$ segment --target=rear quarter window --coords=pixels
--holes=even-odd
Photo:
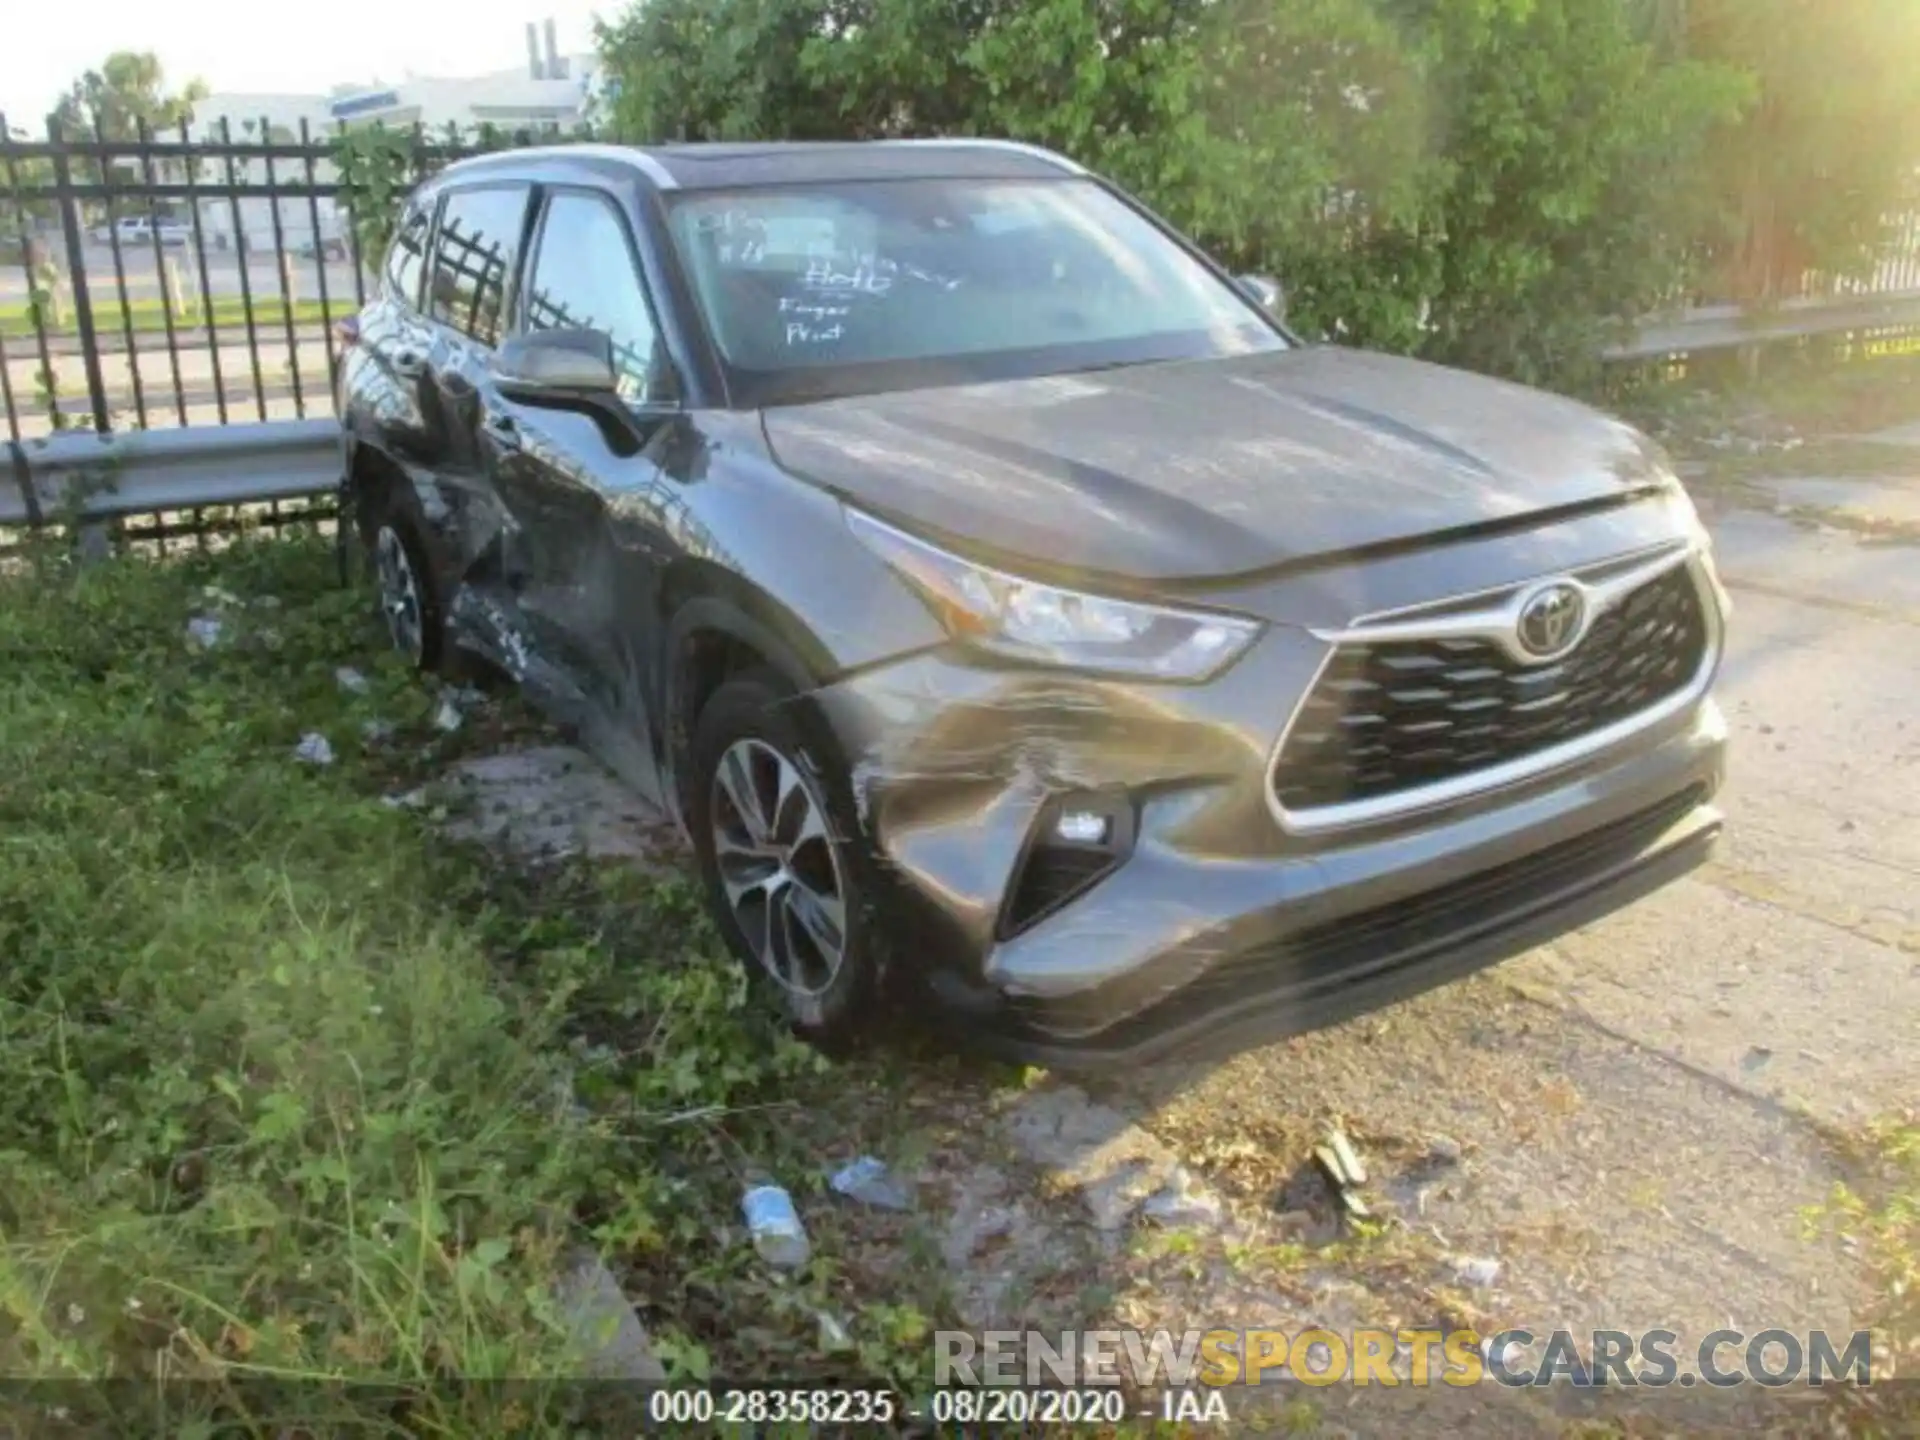
[[[406,208],[389,247],[384,269],[387,295],[413,308],[418,308],[421,282],[431,221],[431,207],[412,201]]]
[[[516,273],[531,190],[524,184],[498,184],[449,191],[436,227],[429,287],[430,317],[489,347],[498,344],[505,319],[508,287]]]

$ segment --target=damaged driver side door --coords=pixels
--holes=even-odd
[[[479,425],[490,446],[493,486],[511,521],[507,580],[534,653],[529,668],[554,677],[543,702],[560,717],[581,727],[592,749],[642,793],[658,797],[646,679],[657,635],[656,578],[666,557],[648,498],[671,486],[660,462],[675,418],[675,385],[626,218],[611,195],[587,188],[556,187],[543,193],[518,313],[519,353],[548,368],[548,380],[497,373],[485,396]]]

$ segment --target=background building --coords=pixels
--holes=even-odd
[[[601,65],[597,54],[558,54],[554,21],[525,26],[526,60],[514,68],[471,77],[409,77],[396,82],[375,81],[337,85],[327,94],[215,93],[196,104],[189,130],[194,138],[219,139],[223,128],[235,139],[298,140],[303,122],[310,137],[322,139],[341,128],[378,124],[409,129],[416,123],[441,134],[451,125],[465,132],[489,125],[505,131],[565,132],[591,120],[600,96]],[[309,207],[305,201],[219,198],[200,202],[202,230],[214,248],[274,249],[274,206],[279,208],[280,239],[289,250],[344,240],[344,219],[329,198]],[[233,180],[259,185],[268,179],[265,161],[235,163]],[[297,179],[298,161],[276,161],[275,179]],[[215,185],[229,178],[222,165],[196,178]],[[334,177],[331,165],[316,165],[315,179],[324,185]]]
[[[327,123],[355,125],[378,122],[393,126],[410,126],[417,122],[437,131],[451,124],[466,129],[489,124],[506,130],[565,131],[587,121],[592,115],[600,66],[597,54],[562,55],[557,52],[554,21],[548,19],[543,26],[528,23],[525,34],[527,58],[520,67],[475,77],[453,78],[414,77],[398,83],[338,87],[327,100]]]

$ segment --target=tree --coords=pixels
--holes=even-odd
[[[142,124],[152,133],[174,129],[191,118],[193,106],[209,94],[204,83],[196,79],[175,95],[164,90],[164,74],[158,59],[150,52],[117,51],[107,57],[99,69],[86,72],[61,96],[53,115],[64,133],[73,136],[92,134],[97,126],[99,135],[110,140],[133,140],[139,138]]]
[[[23,263],[25,235],[51,222],[55,213],[52,199],[53,175],[51,163],[43,159],[14,160],[9,185],[0,189],[0,267]]]
[[[681,139],[826,138],[847,132],[841,109],[803,62],[810,41],[833,32],[834,0],[658,0],[637,5],[617,24],[599,27],[599,42],[618,87],[611,105],[613,124],[622,132],[657,141]]]
[[[204,83],[196,79],[175,95],[165,92],[162,66],[151,52],[115,51],[96,70],[90,70],[73,83],[57,103],[51,119],[64,137],[71,139],[99,138],[109,141],[135,141],[147,135],[164,135],[191,120],[193,106],[209,94]],[[179,179],[201,163],[163,160],[160,168],[164,178]],[[73,164],[82,177],[96,182],[102,178],[98,161],[83,154]],[[136,173],[142,168],[135,161],[115,161],[115,170]]]
[[[1279,274],[1301,328],[1354,343],[1406,350],[1532,380],[1586,381],[1609,328],[1676,294],[1717,225],[1724,197],[1709,176],[1711,137],[1738,122],[1752,87],[1731,65],[1663,48],[1657,24],[1677,0],[645,0],[599,37],[616,90],[614,129],[629,139],[861,138],[922,134],[1000,135],[1050,146],[1119,181],[1235,268]]]
[[[1757,82],[1758,102],[1724,136],[1718,149],[1729,161],[1715,174],[1718,194],[1742,220],[1736,239],[1720,249],[1722,283],[1734,299],[1763,302],[1793,294],[1808,269],[1853,276],[1870,270],[1882,254],[1889,218],[1920,202],[1914,183],[1920,168],[1920,4],[1907,0],[1669,0],[1672,43],[1697,57],[1722,61],[1748,71]]]
[[[1595,378],[1604,320],[1632,321],[1674,300],[1697,260],[1701,242],[1717,233],[1722,210],[1710,184],[1716,165],[1710,142],[1751,103],[1752,83],[1732,66],[1660,54],[1626,7],[1587,0],[1436,0],[1418,35],[1428,58],[1437,152],[1445,157],[1430,219],[1439,269],[1423,350],[1436,358],[1530,380]]]

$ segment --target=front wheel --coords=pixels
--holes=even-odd
[[[425,552],[409,522],[384,505],[373,521],[372,556],[380,613],[394,648],[417,670],[430,671],[439,667],[442,657],[443,626],[439,599]]]
[[[794,693],[776,673],[762,669],[728,681],[715,692],[698,717],[690,749],[690,826],[711,906],[723,935],[741,961],[768,981],[796,1031],[812,1041],[832,1044],[851,1039],[865,1026],[879,990],[879,934],[871,912],[869,866],[852,826],[851,794],[845,778],[827,766],[784,704]]]

